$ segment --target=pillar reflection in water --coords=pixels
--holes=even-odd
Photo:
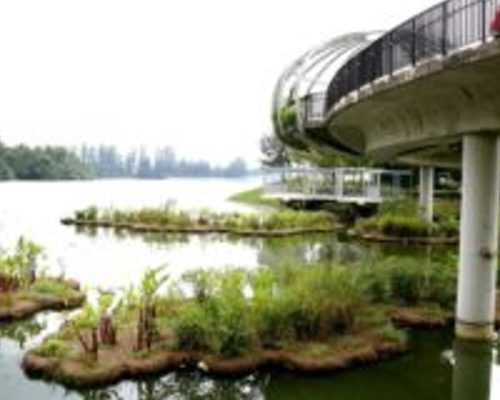
[[[492,363],[493,363],[493,349],[491,344],[487,343],[481,343],[457,339],[454,344],[454,358],[453,381],[453,400],[493,400],[494,396],[491,393]]]

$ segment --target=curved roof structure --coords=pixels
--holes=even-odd
[[[350,57],[358,53],[375,39],[380,33],[372,32],[370,33],[352,33],[328,41],[305,53],[291,64],[280,76],[276,85],[273,97],[273,118],[276,132],[281,139],[300,148],[305,146],[303,135],[306,115],[304,107],[304,99],[315,97],[323,100],[320,105],[315,104],[315,113],[318,119],[324,116],[324,103],[328,86],[332,78]]]

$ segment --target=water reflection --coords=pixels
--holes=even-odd
[[[403,247],[399,245],[355,241],[340,233],[311,234],[277,238],[267,237],[261,238],[214,234],[197,235],[189,234],[149,232],[145,233],[132,232],[125,230],[103,229],[76,227],[67,227],[75,230],[79,235],[94,239],[98,242],[105,240],[111,242],[117,247],[120,243],[142,242],[153,245],[145,248],[149,253],[151,250],[162,251],[168,250],[171,258],[176,259],[176,254],[183,253],[183,262],[193,264],[191,260],[195,259],[196,255],[216,246],[224,246],[225,252],[217,252],[217,258],[201,257],[206,262],[198,267],[219,268],[230,265],[251,268],[261,265],[271,266],[286,263],[290,264],[297,263],[305,264],[319,262],[331,262],[339,264],[364,264],[369,263],[392,256],[409,256],[420,259],[424,262],[438,261],[455,256],[457,250],[453,247],[411,246]]]
[[[266,380],[254,374],[239,380],[216,380],[202,376],[196,372],[185,372],[183,373],[171,373],[161,378],[136,382],[131,382],[119,385],[110,389],[93,390],[81,392],[82,398],[86,400],[165,400],[173,399],[180,400],[212,399],[217,400],[235,400],[239,399],[256,400],[265,399],[264,390]]]
[[[42,332],[47,326],[45,322],[34,319],[27,320],[9,323],[0,323],[0,338],[9,339],[17,343],[20,349],[24,349],[27,342],[34,338]]]
[[[453,400],[492,400],[497,398],[492,390],[492,371],[494,367],[494,349],[490,343],[477,343],[469,341],[456,340],[453,347],[454,364],[453,371]]]

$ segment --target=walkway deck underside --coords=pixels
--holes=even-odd
[[[393,159],[397,157],[411,163],[460,167],[462,134],[476,132],[495,132],[500,130],[500,40],[479,47],[467,50],[449,59],[429,61],[411,70],[401,72],[389,78],[375,82],[346,98],[343,103],[330,113],[322,134],[329,139],[334,139],[358,154],[370,154],[380,159]]]

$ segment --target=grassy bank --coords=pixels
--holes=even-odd
[[[288,210],[275,210],[267,213],[255,214],[229,213],[217,213],[206,210],[195,212],[189,212],[167,208],[146,208],[138,210],[101,210],[95,207],[76,211],[73,218],[62,220],[66,224],[82,225],[102,227],[111,227],[136,231],[178,232],[193,233],[228,233],[240,235],[288,235],[309,232],[327,232],[335,229],[335,218],[333,214],[322,211],[311,212]]]
[[[80,291],[77,283],[58,278],[47,277],[38,267],[38,263],[43,254],[42,249],[34,243],[21,238],[13,251],[4,253],[0,257],[0,321],[21,319],[32,315],[42,310],[72,308],[80,305],[85,301],[85,297]]]
[[[235,269],[224,271],[195,271],[175,280],[169,279],[162,268],[147,271],[140,287],[130,288],[124,296],[103,295],[96,307],[88,306],[77,316],[66,323],[62,329],[26,355],[23,364],[26,371],[74,386],[88,386],[111,383],[126,377],[156,373],[171,369],[191,367],[215,374],[231,375],[251,372],[262,367],[278,366],[308,373],[332,371],[374,361],[399,354],[407,349],[405,333],[393,324],[431,327],[450,323],[455,298],[456,272],[453,265],[433,264],[421,265],[411,259],[396,258],[372,265],[355,267],[322,264],[308,267],[285,265],[249,271]]]
[[[245,191],[236,194],[230,197],[229,200],[250,205],[257,206],[273,207],[277,208],[281,206],[280,202],[276,199],[270,199],[264,197],[264,192],[262,188],[257,188]]]

